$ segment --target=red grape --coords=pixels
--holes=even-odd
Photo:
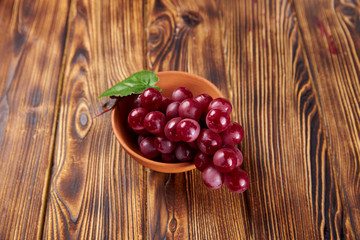
[[[167,122],[164,128],[164,133],[166,137],[170,140],[174,142],[176,142],[180,141],[180,139],[177,133],[176,129],[177,125],[181,120],[181,118],[179,117],[171,119]]]
[[[171,104],[173,102],[170,98],[162,96],[162,101],[160,106],[158,110],[164,113],[165,115],[168,105]]]
[[[217,109],[225,112],[229,115],[230,115],[232,110],[232,106],[230,102],[227,99],[223,98],[217,98],[210,102],[210,104],[208,106],[208,111],[212,110],[213,109]]]
[[[172,153],[162,154],[161,157],[162,161],[166,163],[175,163],[177,162],[176,157],[174,153],[175,152],[170,152]]]
[[[199,95],[194,98],[202,107],[203,112],[207,112],[208,107],[209,103],[214,99],[209,95],[207,94],[201,94]]]
[[[194,149],[191,148],[187,143],[183,142],[178,142],[175,148],[174,152],[177,159],[182,162],[190,161],[194,156]]]
[[[143,130],[144,128],[144,119],[147,113],[147,110],[144,108],[135,108],[129,113],[127,121],[129,126],[134,130]]]
[[[200,131],[200,126],[197,121],[194,121],[196,120],[185,118],[187,119],[183,119],[177,124],[176,129],[177,134],[182,141],[187,142],[194,142],[199,135]]]
[[[144,119],[144,126],[146,130],[153,134],[158,134],[162,132],[163,132],[166,121],[165,116],[164,114],[158,111],[152,111],[147,114]]]
[[[216,168],[221,172],[227,173],[232,171],[236,166],[237,162],[237,158],[236,154],[232,149],[228,148],[223,148],[216,151],[213,157],[213,163]]]
[[[236,168],[241,166],[241,165],[243,162],[243,156],[241,152],[237,147],[230,145],[223,145],[224,148],[229,148],[233,150],[236,154],[237,158],[237,161]]]
[[[222,145],[222,141],[220,135],[208,129],[202,129],[200,132],[200,133],[197,140],[197,145],[199,149],[199,150],[206,154],[211,155],[215,153],[221,146]]]
[[[163,133],[158,135],[157,135],[154,140],[154,144],[157,150],[162,153],[169,153],[173,151],[176,145],[175,143],[166,138],[166,137]]]
[[[212,160],[211,156],[208,155],[199,151],[195,156],[194,159],[194,163],[196,167],[199,171],[204,171],[210,164],[211,166]]]
[[[188,142],[188,144],[191,148],[196,149],[198,149],[196,141],[192,141],[194,142]]]
[[[150,111],[153,110],[155,110],[159,108],[162,102],[162,96],[158,89],[153,88],[149,88],[145,90],[144,90],[142,94],[141,95],[141,103],[143,107]]]
[[[178,111],[180,103],[178,102],[173,102],[169,104],[166,110],[166,117],[167,119],[171,119],[177,117],[179,117],[179,111]]]
[[[172,94],[172,100],[174,101],[178,101],[180,102],[188,98],[192,98],[193,96],[192,92],[187,88],[185,87],[180,87],[176,89],[175,89]]]
[[[140,145],[141,141],[145,139],[147,136],[141,135],[139,135],[138,138],[138,145]]]
[[[155,148],[154,143],[154,137],[147,137],[141,141],[140,145],[139,145],[141,153],[146,157],[152,159],[158,156],[161,153]]]
[[[223,184],[224,180],[224,175],[215,168],[214,166],[210,165],[203,171],[202,176],[204,184],[209,188],[213,190],[220,188]]]
[[[181,118],[190,118],[195,120],[199,120],[201,116],[202,112],[202,106],[195,100],[191,98],[189,98],[182,101],[179,106],[178,111]]]
[[[133,131],[134,132],[138,135],[148,136],[149,134],[149,132],[144,128],[145,129],[138,130],[132,129]]]
[[[229,190],[235,193],[241,193],[248,189],[249,183],[249,178],[247,173],[243,170],[239,168],[235,168],[232,172],[225,174],[225,183]]]
[[[227,128],[230,123],[230,116],[225,112],[218,109],[213,109],[209,111],[206,117],[206,123],[208,127],[208,128],[217,133],[219,133],[223,131]]]
[[[243,140],[244,136],[244,131],[241,125],[235,122],[231,122],[227,128],[227,129],[222,132],[221,135],[223,143],[224,144],[232,145],[236,145],[238,144]]]
[[[243,156],[241,152],[235,145],[239,144],[244,138],[244,131],[241,125],[235,122],[230,122],[230,116],[232,109],[232,105],[227,99],[221,98],[212,99],[211,95],[205,94],[200,94],[194,98],[190,90],[184,87],[179,87],[173,91],[171,98],[165,97],[155,88],[148,88],[140,95],[134,95],[129,96],[129,107],[133,108],[129,114],[127,119],[128,123],[126,127],[139,135],[137,140],[141,153],[147,158],[168,163],[185,162],[193,160],[197,169],[202,172],[202,178],[206,186],[211,189],[218,189],[225,183],[230,191],[237,193],[245,191],[249,185],[249,178],[245,171],[239,168],[243,162]],[[154,138],[152,134],[156,135]]]
[[[129,99],[130,106],[133,110],[135,108],[142,107],[141,102],[141,95],[139,94],[133,94],[129,96],[128,95]]]

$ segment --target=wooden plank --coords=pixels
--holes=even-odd
[[[69,7],[67,1],[49,1],[5,0],[0,2],[0,54],[1,58],[0,71],[0,185],[0,239],[34,239],[41,236],[43,217],[46,205],[46,187],[49,181],[55,124],[55,119],[57,111],[56,104],[66,32],[65,26]]]
[[[229,81],[232,99],[238,121],[245,127],[245,138],[241,145],[244,153],[244,167],[250,174],[251,183],[247,192],[232,204],[234,209],[239,209],[236,219],[241,238],[262,239],[319,239],[324,233],[317,231],[320,227],[317,217],[326,211],[329,217],[336,216],[336,209],[329,209],[323,205],[325,197],[330,197],[326,202],[336,208],[340,201],[336,184],[332,170],[329,165],[329,151],[326,142],[318,103],[302,53],[302,47],[295,24],[295,16],[288,1],[233,1],[223,5],[226,65],[229,70]]]
[[[360,105],[360,63],[359,59],[360,51],[359,13],[360,1],[326,1],[294,0],[293,4],[298,18],[298,26],[302,34],[306,55],[306,59],[311,75],[314,80],[314,86],[321,109],[321,114],[324,120],[324,124],[331,157],[329,163],[337,179],[341,202],[341,207],[337,209],[336,216],[332,218],[326,214],[322,214],[319,220],[321,224],[321,230],[330,232],[331,238],[339,238],[354,239],[360,236],[360,191],[359,187],[360,181]]]
[[[226,94],[227,92],[225,67],[224,63],[219,15],[215,1],[161,1],[151,0],[148,5],[147,27],[148,33],[147,58],[148,68],[154,71],[179,70],[195,73],[208,79],[214,83]],[[201,174],[196,170],[183,174],[163,174],[151,171],[148,175],[147,204],[148,226],[147,239],[193,239],[200,232],[207,234],[214,232],[214,226],[221,221],[225,223],[229,218],[219,219],[225,216],[211,210],[211,206],[218,206],[223,204],[218,197],[221,192],[211,193],[202,186]],[[193,204],[203,204],[207,202],[200,202],[190,194],[199,188],[202,195],[207,193],[208,199],[215,200],[214,205],[210,204],[206,207],[204,212],[200,213],[193,209]],[[196,222],[203,219],[208,222],[213,222],[215,224],[196,226]],[[209,235],[205,235],[208,239],[212,239]],[[234,230],[229,227],[229,231]]]
[[[101,239],[106,238],[117,239],[142,239],[145,233],[145,207],[146,185],[143,167],[126,155],[113,136],[109,114],[93,120],[93,116],[103,110],[102,106],[109,105],[108,99],[97,99],[101,92],[133,73],[143,69],[143,47],[144,43],[143,16],[143,1],[100,1],[72,0],[69,21],[69,37],[66,52],[67,58],[63,90],[59,114],[54,164],[44,230],[44,239],[71,239],[75,238],[86,239]]]

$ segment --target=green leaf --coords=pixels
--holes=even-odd
[[[142,93],[145,89],[150,88],[155,88],[161,91],[160,87],[154,86],[158,80],[158,78],[156,74],[150,71],[141,71],[134,74],[122,81],[105,91],[99,96],[99,98],[103,97],[112,96],[120,96],[122,97],[127,96],[133,94],[138,94]]]

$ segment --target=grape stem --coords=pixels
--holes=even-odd
[[[113,105],[109,108],[96,115],[93,117],[94,119],[114,109],[119,101],[124,97],[116,96],[110,96],[111,99],[116,99],[116,100]]]

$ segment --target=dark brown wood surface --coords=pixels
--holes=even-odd
[[[360,60],[360,2],[356,0],[292,0],[245,0],[217,0],[181,1],[177,0],[95,1],[83,0],[55,1],[1,0],[0,8],[0,239],[279,239],[360,239]],[[217,85],[232,103],[234,108],[233,118],[245,128],[245,138],[240,147],[244,154],[243,168],[248,172],[251,180],[249,188],[244,194],[233,194],[224,187],[215,191],[208,190],[202,183],[201,173],[195,170],[181,174],[167,174],[155,172],[143,167],[129,157],[116,141],[112,132],[109,114],[93,120],[93,116],[112,104],[112,100],[96,98],[100,93],[127,76],[142,69],[155,71],[178,70],[190,72],[205,77]]]
[[[24,1],[20,0],[12,1],[5,0],[0,2],[0,146],[0,239],[32,239],[41,234],[46,204],[52,158],[57,115],[57,102],[61,80],[62,62],[67,29],[66,28],[67,16],[69,7],[67,1]]]
[[[65,52],[66,58],[55,146],[54,163],[51,179],[45,219],[44,234],[44,239],[72,239],[115,238],[130,239],[141,238],[144,234],[146,198],[141,196],[146,196],[145,169],[127,156],[120,148],[113,135],[109,115],[93,119],[93,116],[102,111],[109,104],[109,99],[97,99],[101,92],[132,73],[143,69],[144,58],[143,53],[143,3],[138,1],[94,1],[81,0],[71,2],[68,24],[68,35]]]

